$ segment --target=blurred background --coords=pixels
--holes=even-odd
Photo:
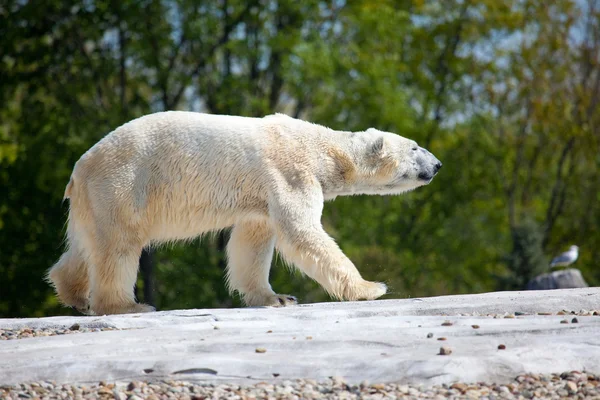
[[[60,203],[74,163],[93,144],[122,123],[151,112],[176,109],[260,117],[277,111],[342,130],[364,130],[372,126],[414,139],[444,162],[444,167],[431,184],[401,197],[342,197],[326,205],[322,223],[367,279],[388,282],[393,298],[523,289],[531,278],[548,271],[551,258],[574,244],[581,246],[576,266],[590,285],[600,285],[600,0],[468,0],[440,1],[412,0],[349,1],[283,0],[149,0],[129,1],[1,0],[0,5],[0,317],[42,316],[74,312],[59,305],[43,275],[62,253],[68,202]],[[163,247],[144,253],[137,288],[138,297],[163,309],[240,306],[239,298],[231,298],[225,290],[223,249],[228,233],[181,245]],[[276,258],[271,280],[276,292],[297,294],[301,302],[328,301],[327,294],[309,279],[287,269]]]

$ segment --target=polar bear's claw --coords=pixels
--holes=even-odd
[[[245,296],[244,301],[247,306],[256,307],[284,307],[298,304],[297,298],[294,296],[282,294],[272,294],[274,295],[256,296]]]
[[[274,297],[272,298],[277,300],[278,304],[276,305],[270,304],[270,306],[277,307],[283,307],[291,305],[296,305],[298,304],[297,299],[296,297],[288,295],[276,295],[271,297]]]

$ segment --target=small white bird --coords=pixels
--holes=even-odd
[[[553,259],[550,264],[550,267],[558,267],[567,266],[575,262],[578,258],[579,253],[578,252],[578,246],[572,245],[568,251],[561,254]]]

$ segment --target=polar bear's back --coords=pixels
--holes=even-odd
[[[265,209],[268,177],[265,173],[265,131],[261,128],[263,119],[228,116],[221,116],[189,112],[164,112],[145,116],[124,124],[106,136],[81,157],[74,169],[72,179],[84,192],[90,206],[99,216],[117,212],[134,221],[139,221],[155,232],[150,234],[154,239],[195,236],[200,228],[198,224],[213,225],[228,224],[231,210],[259,213]],[[205,221],[209,214],[213,220]]]
[[[223,143],[235,147],[242,140],[246,147],[251,140],[258,141],[261,134],[260,125],[262,120],[257,118],[217,115],[180,111],[168,111],[147,115],[133,120],[124,124],[110,133],[90,149],[90,153],[101,148],[105,151],[110,148],[120,152],[127,150],[144,152],[153,151],[167,151],[173,148],[186,149],[197,154],[201,150],[206,150]]]

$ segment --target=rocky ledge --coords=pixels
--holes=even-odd
[[[595,383],[600,370],[600,287],[546,291],[510,292],[379,301],[308,304],[280,309],[264,308],[163,311],[158,313],[91,317],[56,317],[33,319],[0,319],[0,340],[0,355],[0,392],[20,390],[30,381],[39,387],[69,385],[96,385],[100,382],[108,382],[124,389],[136,382],[186,382],[190,384],[231,385],[277,385],[299,379],[316,383],[335,379],[359,390],[377,390],[392,385],[434,387],[460,391],[480,382],[493,382],[499,385],[520,384],[515,377],[546,376],[568,372],[593,377],[588,380]],[[560,383],[562,390],[568,391],[572,384]],[[451,388],[457,381],[466,386]]]

